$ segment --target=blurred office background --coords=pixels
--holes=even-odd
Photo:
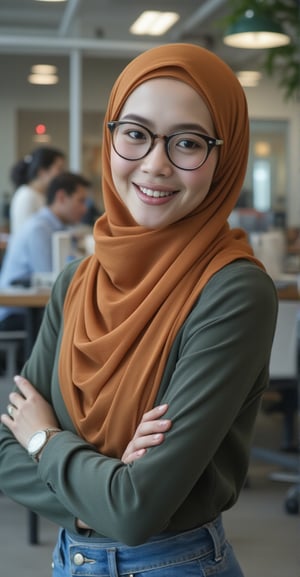
[[[271,275],[280,283],[298,282],[299,291],[300,258],[300,85],[296,83],[300,75],[300,0],[231,1],[221,0],[71,0],[62,1],[22,0],[0,0],[0,231],[9,232],[9,206],[13,191],[9,176],[11,166],[39,144],[49,144],[64,150],[71,170],[83,172],[93,183],[92,195],[99,210],[103,209],[101,193],[101,143],[103,119],[110,90],[118,74],[133,57],[149,47],[166,42],[195,42],[213,51],[227,62],[241,79],[249,105],[251,136],[248,170],[239,201],[230,218],[231,225],[245,228],[256,252],[264,261]],[[248,487],[243,493],[239,504],[226,517],[229,531],[248,577],[299,577],[299,526],[294,495],[291,504],[292,512],[287,510],[286,496],[296,486],[296,467],[283,466],[285,457],[296,463],[294,455],[279,455],[278,463],[257,457],[251,459]],[[255,11],[264,6],[283,28],[283,33],[289,36],[293,50],[295,83],[290,95],[286,95],[293,82],[286,78],[287,61],[281,54],[271,75],[267,74],[265,64],[270,49],[259,49],[256,41],[247,49],[230,46],[224,43],[225,23],[237,6]],[[41,544],[35,552],[27,542],[25,512],[1,496],[0,502],[1,512],[0,535],[1,559],[10,559],[6,564],[6,577],[18,574],[20,564],[16,555],[9,548],[10,535],[18,525],[19,550],[24,575],[50,575],[50,554],[56,531],[46,523],[42,523]],[[260,414],[254,443],[278,454],[282,441],[283,415],[279,412],[269,410]],[[145,9],[175,13],[174,22],[166,32],[159,36],[145,32],[138,35],[130,32],[130,27]],[[29,80],[37,65],[50,66],[50,84],[32,84]],[[286,471],[283,484],[273,479],[278,468]],[[295,21],[286,20],[282,5],[286,5]],[[273,390],[267,402],[277,402],[277,391]],[[8,392],[1,382],[2,403]],[[293,443],[297,444],[297,427],[295,425]]]
[[[297,229],[300,225],[300,103],[299,88],[286,100],[284,88],[279,86],[286,61],[277,60],[275,73],[269,77],[265,70],[266,49],[242,49],[226,45],[224,41],[224,18],[228,17],[234,3],[221,0],[168,0],[150,3],[145,0],[77,0],[54,1],[28,0],[0,0],[0,127],[1,150],[0,163],[0,226],[7,224],[7,208],[13,191],[9,176],[10,166],[38,144],[49,143],[66,151],[71,170],[82,170],[93,182],[96,202],[101,206],[101,138],[103,117],[110,89],[118,74],[130,59],[148,47],[161,43],[182,41],[199,43],[224,58],[237,74],[244,72],[242,81],[248,101],[251,123],[251,145],[248,171],[241,199],[244,226],[256,229],[277,225]],[[132,34],[129,28],[142,12],[150,9],[176,13],[178,19],[164,35]],[[29,80],[36,65],[54,66],[50,80],[53,84],[31,84]],[[253,209],[265,215],[259,222],[244,209]],[[245,3],[250,7],[258,4],[277,5],[275,1]],[[253,75],[258,77],[254,87]],[[298,3],[286,0],[287,5]],[[253,74],[249,81],[249,71]]]

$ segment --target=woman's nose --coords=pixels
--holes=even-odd
[[[165,147],[165,141],[161,138],[156,138],[152,148],[149,152],[141,161],[141,169],[146,172],[150,172],[156,174],[163,174],[164,176],[168,176],[173,172],[173,167],[167,155]]]

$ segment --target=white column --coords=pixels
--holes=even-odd
[[[71,171],[80,172],[82,169],[82,53],[78,50],[73,50],[70,54],[70,113],[69,120],[70,124],[69,133],[69,166]]]

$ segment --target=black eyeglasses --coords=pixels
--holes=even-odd
[[[191,131],[178,131],[168,136],[155,134],[146,127],[135,122],[119,121],[109,121],[108,127],[112,135],[112,144],[115,151],[120,157],[130,161],[134,161],[142,159],[151,151],[154,146],[156,139],[164,139],[166,154],[170,162],[175,166],[180,169],[188,171],[196,170],[204,164],[213,148],[223,144],[223,140],[214,138],[203,134]]]

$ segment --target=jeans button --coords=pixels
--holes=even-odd
[[[85,560],[84,556],[80,553],[76,553],[73,558],[73,561],[76,566],[80,566],[84,564]]]

